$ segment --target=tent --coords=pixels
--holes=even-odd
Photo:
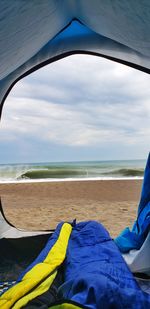
[[[130,0],[115,1],[107,0],[44,0],[45,1],[2,0],[0,4],[0,112],[1,116],[5,99],[16,82],[31,73],[48,64],[73,54],[88,54],[95,55],[109,59],[123,64],[146,73],[150,73],[150,4],[149,0],[138,1]],[[19,272],[35,257],[46,242],[49,236],[47,232],[43,233],[39,231],[34,233],[27,231],[19,231],[7,222],[1,206],[0,225],[0,233],[1,243],[4,249],[1,255],[1,280],[15,280]],[[26,253],[26,260],[23,259]]]
[[[150,41],[149,37],[150,29],[150,5],[148,0],[127,1],[95,0],[64,0],[60,1],[56,0],[51,0],[37,1],[36,5],[34,0],[28,1],[16,0],[14,1],[8,0],[1,1],[0,20],[0,93],[1,110],[6,97],[13,86],[18,80],[47,64],[69,55],[79,53],[96,55],[122,63],[144,72],[150,73]]]

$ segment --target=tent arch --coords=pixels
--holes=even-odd
[[[0,78],[0,99],[1,103],[0,108],[0,115],[1,115],[4,102],[9,92],[17,81],[45,65],[73,54],[82,53],[100,56],[129,66],[147,73],[150,73],[150,61],[147,55],[147,49],[143,43],[143,54],[139,46],[136,51],[134,44],[136,45],[134,41],[132,46],[131,42],[127,44],[127,37],[123,32],[122,38],[119,33],[114,34],[112,30],[110,29],[106,31],[107,25],[107,21],[103,20],[103,16],[101,15],[102,21],[98,19],[94,21],[100,15],[94,16],[90,16],[90,9],[93,10],[93,1],[91,6],[90,1],[86,1],[88,9],[85,8],[85,17],[82,11],[82,19],[78,11],[77,14],[77,6],[78,8],[77,2],[71,1],[73,5],[69,5],[75,10],[75,13],[66,18],[59,28],[61,29],[57,32],[55,23],[52,19],[50,23],[53,29],[52,21],[54,24],[54,31],[52,38],[43,46],[41,45],[35,54],[29,58],[24,63],[24,58],[20,59],[18,54],[18,62],[16,62],[16,53],[14,59],[9,59],[10,63],[10,68],[6,75],[3,76],[3,70],[1,71]],[[101,4],[95,0],[95,5],[98,4],[98,7],[102,6],[102,10],[106,10],[107,5]],[[112,18],[112,28],[117,29],[113,19]],[[13,60],[15,62],[16,70],[13,69]],[[14,35],[17,40],[18,33],[17,31]],[[4,65],[7,60],[8,61],[6,52],[6,59],[4,58]],[[84,6],[83,1],[81,1],[80,6]],[[33,36],[33,43],[37,38]],[[118,6],[116,10],[122,10]],[[126,16],[127,19],[130,19],[130,16]],[[25,48],[25,53],[27,49],[30,45]],[[67,0],[63,2],[69,4]],[[59,9],[61,12],[61,6],[59,5]],[[98,29],[101,24],[102,29]],[[3,61],[1,61],[2,66],[3,68]],[[47,2],[51,3],[54,1],[49,1]],[[113,15],[115,9],[113,7]],[[142,26],[140,31],[143,31]],[[59,24],[58,20],[55,22]],[[122,15],[123,12],[119,11]],[[41,9],[43,7],[41,3]],[[25,32],[25,29],[21,30]],[[124,39],[124,45],[123,42],[123,37]],[[147,42],[146,46],[148,46]],[[22,60],[22,64],[20,64]]]

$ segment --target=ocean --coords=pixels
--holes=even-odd
[[[114,179],[142,179],[146,162],[146,160],[116,160],[114,161],[86,161],[76,162],[42,163],[34,163],[26,164],[28,163],[20,164],[0,164],[0,183],[9,182],[17,182],[48,181],[53,181],[77,180],[81,179],[88,180],[101,179],[105,180]]]

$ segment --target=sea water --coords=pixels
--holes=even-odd
[[[81,179],[86,180],[107,179],[139,179],[143,178],[144,169],[146,161],[144,160],[116,160],[112,161],[92,161],[70,162],[48,163],[34,163],[26,164],[28,163],[20,164],[0,164],[0,182],[19,182],[23,181],[27,182],[38,181],[53,181],[77,180]]]

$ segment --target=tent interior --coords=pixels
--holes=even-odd
[[[1,46],[0,51],[0,109],[1,117],[5,100],[12,88],[19,80],[42,67],[55,61],[73,54],[88,54],[95,55],[109,59],[148,73],[150,73],[150,41],[149,37],[150,29],[150,4],[148,0],[140,1],[123,1],[81,0],[77,1],[73,0],[54,1],[54,0],[38,1],[35,5],[35,1],[11,1],[7,0],[1,2],[0,21],[0,42]],[[0,245],[2,249],[0,252],[0,282],[16,281],[19,273],[27,267],[31,263],[44,247],[49,237],[53,231],[40,231],[34,232],[18,230],[8,222],[5,217],[1,204],[0,211]],[[134,273],[144,273],[148,285],[150,285],[149,277],[150,273],[149,255],[150,253],[150,232],[140,250],[131,256],[126,256],[125,258],[129,266]],[[145,267],[146,271],[141,270],[142,263],[148,263]],[[142,254],[146,251],[146,255]]]

